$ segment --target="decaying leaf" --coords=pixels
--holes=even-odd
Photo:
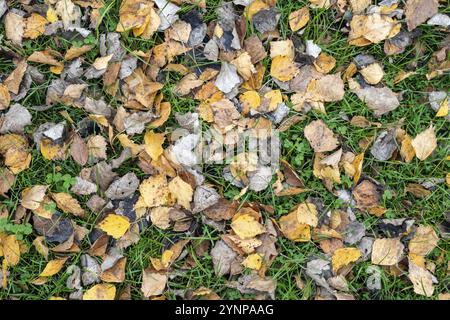
[[[389,266],[396,265],[400,260],[404,249],[404,245],[400,241],[400,239],[396,238],[384,238],[382,239],[376,239],[373,244],[372,251],[371,259],[372,263],[378,265]]]
[[[322,120],[315,120],[305,127],[304,133],[306,138],[315,152],[324,152],[331,151],[337,148],[339,144],[338,140],[335,137],[333,133]]]

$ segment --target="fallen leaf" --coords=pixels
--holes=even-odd
[[[84,217],[85,213],[84,209],[82,209],[78,201],[69,194],[67,193],[62,192],[58,193],[52,193],[52,197],[55,201],[57,205],[57,207],[63,211],[63,212],[68,213],[74,214],[75,216]]]
[[[139,190],[144,202],[147,207],[156,207],[167,204],[169,200],[169,191],[166,177],[163,175],[156,175],[145,180],[140,183]]]
[[[41,35],[45,32],[45,25],[49,23],[46,18],[45,18],[38,14],[34,13],[32,13],[30,17],[28,17],[25,21],[25,26],[23,36],[24,38],[35,39]]]
[[[112,183],[110,185],[106,191],[105,194],[108,198],[113,200],[120,199],[124,199],[132,196],[137,189],[139,185],[139,180],[134,172],[129,172]]]
[[[67,258],[63,258],[65,259],[60,259],[50,260],[47,264],[44,269],[39,276],[40,277],[50,277],[56,274],[62,269],[64,265],[67,260]]]
[[[434,229],[430,226],[425,226],[421,225],[416,230],[413,237],[410,241],[408,246],[410,254],[414,254],[422,256],[426,256],[437,246],[439,239]]]
[[[130,227],[130,223],[128,218],[124,216],[115,214],[108,214],[105,219],[104,219],[98,224],[98,228],[105,232],[109,235],[116,239],[118,239],[122,237]]]
[[[40,204],[43,200],[48,186],[42,185],[36,185],[32,187],[25,189],[22,193],[21,205],[26,208],[32,210],[38,209],[40,205]]]
[[[409,261],[409,272],[408,277],[413,284],[415,293],[429,297],[433,295],[434,290],[433,281],[433,275],[427,270],[417,265],[411,261]]]
[[[290,240],[297,242],[306,242],[310,241],[311,237],[311,233],[310,226],[306,224],[300,223],[298,220],[298,216],[297,211],[294,210],[288,214],[281,217],[279,221],[280,229],[284,236]]]
[[[282,81],[288,81],[294,78],[298,74],[299,70],[295,64],[290,57],[284,56],[277,56],[272,59],[270,73],[275,79]]]
[[[14,234],[6,236],[2,239],[0,238],[1,239],[0,243],[4,258],[4,265],[7,266],[14,266],[18,264],[20,260],[21,253],[20,249],[20,245]]]
[[[248,214],[243,214],[232,220],[231,227],[236,234],[242,239],[249,239],[254,237],[264,232],[265,232],[265,228],[257,221],[256,221],[254,217]]]
[[[11,11],[9,11],[6,15],[4,19],[5,34],[7,39],[11,40],[14,43],[20,45],[22,44],[22,40],[24,32],[25,24],[23,17]]]
[[[405,10],[406,22],[407,23],[408,31],[411,31],[421,24],[427,21],[431,17],[437,13],[439,4],[437,0],[406,0]]]
[[[153,296],[160,295],[164,292],[165,287],[168,280],[168,276],[164,274],[161,274],[150,269],[144,269],[143,272],[143,277],[141,289],[142,292],[145,297],[149,297]]]
[[[260,270],[262,266],[262,262],[263,262],[261,255],[257,253],[253,253],[255,254],[250,254],[250,255],[246,257],[242,263],[243,266],[250,269],[256,270]]]
[[[114,285],[110,284],[106,284],[102,283],[103,284],[98,284],[92,287],[86,291],[83,295],[83,300],[114,300],[115,298],[116,293],[116,289]]]
[[[162,133],[155,133],[152,131],[147,131],[144,137],[145,149],[145,150],[152,159],[156,161],[163,152],[164,150],[162,146],[165,140],[165,135]]]
[[[428,128],[420,133],[411,141],[411,145],[413,148],[418,159],[422,160],[422,161],[429,157],[437,146],[437,142],[433,125]]]
[[[218,276],[222,276],[230,273],[231,267],[237,256],[237,254],[222,240],[218,240],[215,244],[210,253],[211,255],[215,273]]]
[[[357,248],[338,248],[334,253],[332,257],[332,265],[333,271],[336,275],[341,268],[346,266],[353,262],[355,262],[360,258],[362,254],[360,250]]]
[[[293,32],[295,32],[303,28],[308,22],[310,18],[309,11],[308,7],[304,7],[291,13],[290,14],[288,18],[289,24],[290,27]]]
[[[5,133],[9,132],[16,133],[21,133],[24,131],[24,127],[31,124],[32,117],[28,110],[24,107],[19,104],[13,104],[9,109],[7,113],[3,115],[2,120],[3,120],[0,126],[0,133]]]
[[[324,152],[331,151],[337,148],[339,144],[338,140],[335,137],[333,133],[322,120],[315,120],[306,126],[304,130],[304,134],[306,138],[315,152]]]
[[[400,260],[404,250],[404,246],[398,238],[384,238],[380,239],[376,239],[373,244],[371,258],[372,263],[377,265],[390,266],[396,265]]]
[[[176,200],[178,204],[186,209],[190,210],[190,203],[192,200],[193,194],[193,190],[190,184],[187,183],[182,179],[178,176],[177,176],[169,182],[168,187],[169,190],[171,194]]]
[[[96,135],[90,137],[87,142],[87,146],[89,155],[95,158],[100,159],[106,159],[107,157],[106,151],[107,145],[107,143],[104,137],[100,135]]]

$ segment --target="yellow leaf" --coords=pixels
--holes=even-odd
[[[161,257],[161,262],[164,268],[167,268],[170,264],[172,261],[174,254],[175,253],[171,250],[169,249],[164,251]]]
[[[272,91],[268,91],[264,96],[264,98],[268,99],[270,101],[269,104],[268,111],[270,112],[275,110],[282,101],[282,97],[281,92],[280,90],[270,90]]]
[[[269,7],[268,4],[261,0],[257,0],[253,1],[247,6],[245,12],[247,17],[251,22],[254,15],[261,10],[270,8]]]
[[[441,102],[439,109],[436,114],[436,117],[446,117],[449,113],[449,106],[448,97]]]
[[[289,15],[289,25],[292,31],[295,32],[306,26],[310,18],[309,10],[308,7],[304,7],[300,9],[293,12]]]
[[[0,84],[0,110],[3,110],[7,108],[10,104],[10,94],[7,86],[1,83]]]
[[[63,157],[64,153],[64,148],[60,146],[57,144],[51,143],[53,142],[49,139],[42,139],[40,143],[40,150],[42,155],[46,160],[50,160],[51,161],[56,159],[60,159]]]
[[[56,66],[52,66],[49,68],[50,72],[51,72],[58,75],[61,74],[64,69],[64,64],[60,63],[62,64],[60,64]]]
[[[401,147],[400,152],[401,155],[407,163],[411,162],[413,159],[415,155],[415,151],[412,145],[412,141],[411,137],[407,134],[406,133],[401,143]]]
[[[1,241],[2,248],[5,261],[7,266],[14,266],[18,264],[20,259],[21,252],[20,251],[20,246],[18,240],[17,240],[15,235],[9,235]]]
[[[144,137],[145,149],[145,150],[152,159],[156,161],[160,156],[163,152],[164,150],[162,146],[165,140],[164,134],[162,133],[155,133],[152,131],[147,131]]]
[[[45,240],[44,236],[38,236],[33,240],[33,244],[36,249],[40,255],[41,254],[47,261],[48,257],[49,248],[44,244],[44,240]]]
[[[317,58],[314,63],[315,68],[320,72],[325,74],[330,72],[335,66],[336,64],[336,59],[331,56],[327,54],[322,52]]]
[[[192,201],[193,191],[191,185],[187,183],[178,176],[177,176],[170,182],[168,186],[169,190],[172,195],[177,201],[178,204],[183,207],[189,210],[190,208],[190,202]]]
[[[87,290],[83,295],[83,300],[114,300],[116,293],[116,289],[114,285],[110,284],[98,284]]]
[[[25,20],[26,25],[25,26],[24,35],[23,33],[24,38],[35,39],[39,36],[43,34],[45,31],[45,25],[48,24],[48,20],[36,13],[32,13],[30,17]]]
[[[46,13],[46,17],[47,19],[50,23],[54,23],[54,22],[58,21],[57,13],[56,12],[53,8],[49,7]]]
[[[297,242],[308,242],[311,238],[311,233],[310,226],[305,224],[299,223],[297,216],[297,212],[292,212],[288,214],[281,217],[279,221],[280,229],[284,236],[288,239]]]
[[[246,257],[242,263],[243,266],[250,269],[258,270],[261,268],[262,264],[262,258],[260,254],[256,253],[252,254],[250,254],[250,255]]]
[[[109,235],[116,239],[118,239],[124,235],[129,228],[130,227],[130,223],[127,217],[120,215],[113,214],[109,214],[106,218],[99,223],[98,227]]]
[[[308,225],[312,227],[316,227],[318,224],[318,214],[317,209],[315,204],[308,202],[304,202],[306,203],[301,203],[295,207],[297,208],[291,211],[297,213],[297,219],[298,223]]]
[[[357,261],[361,256],[362,255],[360,250],[356,248],[338,248],[334,253],[332,259],[332,264],[333,272],[336,273],[343,267],[348,265],[353,262]]]
[[[252,90],[251,91],[247,91],[240,95],[239,99],[244,108],[248,113],[249,109],[252,109],[257,110],[261,103],[261,99],[259,95],[256,91]]]
[[[162,205],[166,205],[169,201],[169,191],[165,175],[157,175],[150,177],[142,182],[139,187],[140,192],[142,196],[144,202],[147,207],[157,207]]]
[[[84,45],[80,47],[74,47],[74,46],[68,49],[64,57],[67,60],[71,60],[80,56],[87,52],[89,52],[92,48],[92,46],[90,45]]]
[[[364,152],[356,156],[352,163],[352,165],[354,169],[354,175],[353,180],[355,185],[359,180],[362,172],[363,161],[364,159]]]
[[[281,81],[289,81],[296,76],[299,71],[297,67],[294,63],[292,59],[286,56],[277,56],[272,59],[270,74],[275,78]]]
[[[249,239],[254,237],[260,234],[265,232],[265,228],[257,221],[256,221],[254,217],[248,214],[242,214],[232,221],[231,227],[236,234],[242,239]]]
[[[49,261],[44,269],[39,276],[40,277],[50,277],[56,274],[61,270],[65,263],[67,259],[67,258],[63,259],[59,259],[51,260]]]
[[[136,144],[125,134],[119,134],[117,137],[119,141],[123,148],[129,148],[133,156],[137,156],[144,148],[144,146]]]
[[[113,56],[113,54],[112,54],[105,56],[96,58],[96,59],[92,65],[96,70],[102,70],[107,68],[109,62]]]

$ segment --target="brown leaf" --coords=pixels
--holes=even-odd
[[[304,130],[304,134],[306,138],[315,152],[325,152],[334,150],[339,144],[338,140],[335,137],[333,133],[322,120],[316,120],[307,125]]]
[[[408,31],[412,31],[418,26],[426,21],[431,17],[435,15],[438,11],[438,7],[439,5],[438,0],[406,0],[405,10],[406,22],[407,23]]]
[[[22,60],[17,63],[15,70],[5,79],[4,84],[12,94],[17,94],[19,93],[20,85],[21,83],[28,66],[26,60]]]
[[[381,199],[381,195],[379,187],[369,179],[364,180],[355,187],[352,192],[354,198],[355,198],[358,208],[365,209],[378,206]]]
[[[55,201],[59,209],[66,213],[71,213],[75,215],[75,216],[84,217],[85,213],[84,209],[82,209],[78,201],[69,194],[67,193],[62,192],[58,193],[52,193],[52,197]]]
[[[76,162],[82,166],[83,166],[87,163],[88,159],[89,152],[87,144],[84,141],[79,134],[75,134],[73,138],[72,143],[70,149],[70,154]]]
[[[14,175],[9,169],[5,168],[0,168],[0,195],[6,196],[5,195],[13,185],[15,181],[15,177]]]

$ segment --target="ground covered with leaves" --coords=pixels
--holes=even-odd
[[[449,132],[450,8],[448,1],[428,0],[228,0],[0,0],[0,299],[449,299],[449,272],[450,174]],[[254,133],[258,139],[272,142],[279,136],[280,148],[273,147],[265,157],[277,160],[274,167],[255,149],[237,147],[241,138]],[[210,152],[200,158],[197,147],[208,147]],[[218,152],[225,146],[234,151],[231,155]]]

